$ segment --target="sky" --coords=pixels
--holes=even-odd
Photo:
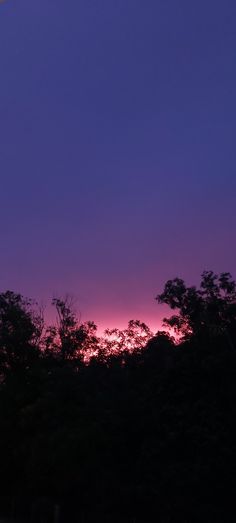
[[[124,327],[129,319],[139,319],[148,323],[154,330],[159,327],[165,311],[155,301],[156,294],[162,291],[165,281],[176,276],[184,278],[188,284],[198,284],[203,270],[229,271],[236,277],[235,209],[236,197],[236,4],[234,0],[89,0],[5,0],[0,7],[0,290],[10,289],[31,297],[47,305],[52,297],[72,294],[84,320],[93,319],[100,327]]]

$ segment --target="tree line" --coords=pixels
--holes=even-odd
[[[0,294],[0,447],[1,451],[0,514],[15,517],[22,517],[24,521],[44,523],[69,521],[94,522],[186,523],[235,521],[236,422],[236,284],[229,273],[214,274],[211,270],[202,274],[200,287],[188,287],[180,277],[167,282],[162,293],[157,296],[158,303],[168,305],[173,311],[172,315],[164,320],[165,330],[153,334],[145,324],[137,320],[131,320],[126,330],[108,329],[103,337],[98,336],[94,322],[79,323],[69,299],[53,299],[57,314],[56,325],[48,327],[32,301],[10,291]]]

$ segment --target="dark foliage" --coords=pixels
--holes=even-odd
[[[150,338],[148,329],[143,323],[131,321],[122,338],[120,331],[108,331],[116,335],[113,352],[111,338],[107,344],[98,338],[95,325],[91,322],[80,326],[67,301],[54,300],[58,313],[58,325],[43,331],[42,318],[33,312],[32,303],[11,292],[0,295],[0,404],[1,492],[0,507],[2,513],[21,516],[27,521],[43,523],[55,521],[101,522],[219,523],[235,521],[236,471],[236,299],[235,284],[227,273],[217,276],[210,272],[204,272],[200,289],[188,288],[180,278],[168,282],[158,300],[179,312],[165,322],[178,331],[179,339],[178,343],[165,332],[160,332]]]

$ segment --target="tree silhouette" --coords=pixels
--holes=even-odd
[[[20,294],[16,294],[8,290],[7,292],[0,294],[0,374],[4,376],[9,373],[16,370],[29,368],[35,359],[39,354],[39,341],[42,333],[43,325],[43,318],[38,314],[33,313],[32,306],[32,302],[23,298]]]
[[[78,324],[76,316],[72,309],[72,303],[69,297],[65,298],[67,299],[54,298],[52,303],[55,307],[57,312],[58,326],[57,332],[59,340],[60,352],[63,359],[71,359],[78,355],[78,351],[82,342],[84,339],[83,333]]]
[[[129,353],[140,350],[146,345],[148,341],[153,335],[150,329],[145,323],[138,320],[130,320],[126,329],[122,330],[117,328],[110,329],[106,329],[103,337],[100,341],[100,347],[106,357],[111,356],[120,356],[124,353],[128,352]]]
[[[0,295],[0,441],[1,463],[0,490],[0,516],[8,515],[23,522],[54,523],[55,515],[60,516],[60,523],[70,521],[130,523],[181,523],[222,523],[235,521],[236,419],[236,309],[236,286],[229,273],[216,274],[207,270],[202,276],[200,287],[189,287],[180,279],[169,280],[157,301],[168,304],[177,313],[166,321],[166,325],[174,327],[181,337],[177,340],[162,330],[154,335],[143,322],[131,320],[125,330],[108,329],[103,338],[98,338],[96,325],[92,322],[81,323],[77,318],[70,300],[55,299],[54,304],[57,310],[57,324],[51,327],[44,327],[42,317],[35,309],[31,301],[9,291]]]
[[[167,304],[172,309],[176,309],[179,311],[178,315],[173,315],[168,319],[164,319],[165,325],[175,329],[178,334],[187,339],[193,335],[198,335],[203,332],[208,334],[225,333],[232,348],[233,346],[231,335],[235,328],[236,312],[236,292],[235,283],[232,279],[230,273],[222,273],[218,276],[211,271],[204,271],[199,290],[195,286],[187,287],[182,279],[177,278],[167,281],[163,293],[157,296],[158,302]]]

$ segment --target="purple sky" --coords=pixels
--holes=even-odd
[[[153,301],[156,293],[162,290],[165,280],[180,275],[189,283],[198,283],[202,270],[229,271],[235,276],[236,249],[235,238],[236,212],[236,4],[235,0],[91,0],[8,0],[0,6],[0,218],[1,249],[0,254],[1,290],[11,289],[48,303],[50,296],[72,293],[76,298],[83,319],[94,319],[101,326],[123,326],[131,318],[143,319],[154,328],[165,312]]]

